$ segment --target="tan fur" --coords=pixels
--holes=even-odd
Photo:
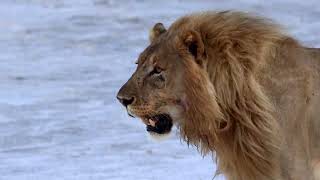
[[[216,152],[219,171],[224,173],[230,179],[278,179],[277,175],[279,172],[278,153],[280,148],[278,132],[278,124],[272,116],[273,109],[254,76],[256,69],[264,64],[267,48],[274,46],[277,41],[281,40],[283,36],[276,30],[272,24],[266,25],[263,20],[253,18],[249,18],[243,14],[235,13],[220,13],[215,15],[210,14],[194,15],[183,18],[171,26],[169,31],[179,31],[184,28],[188,31],[191,29],[200,32],[207,47],[206,51],[208,56],[207,63],[207,73],[198,68],[192,60],[186,61],[187,76],[196,81],[186,81],[189,93],[188,97],[197,98],[190,101],[195,103],[186,114],[186,121],[182,122],[181,131],[186,140],[200,148],[202,152]],[[212,123],[223,121],[229,129],[219,129],[219,125]],[[210,86],[214,94],[210,95],[206,91]],[[201,72],[193,72],[197,70]]]
[[[152,37],[151,49],[147,48],[142,56],[148,54],[156,54],[159,58],[158,62],[165,61],[166,66],[174,65],[170,72],[176,74],[167,78],[174,82],[175,88],[165,89],[161,96],[150,97],[150,102],[160,101],[165,104],[166,98],[171,106],[177,99],[177,107],[182,104],[185,110],[181,110],[180,120],[176,122],[183,138],[189,143],[195,145],[202,153],[215,155],[218,166],[218,173],[222,173],[230,180],[298,180],[302,179],[311,180],[318,178],[318,163],[320,159],[320,49],[304,48],[295,40],[284,33],[275,25],[268,20],[248,15],[243,12],[211,12],[189,15],[179,19],[165,32]],[[140,58],[140,64],[144,64],[147,58]],[[153,106],[150,111],[160,111]],[[171,55],[175,53],[179,56]],[[166,86],[171,87],[170,83]]]

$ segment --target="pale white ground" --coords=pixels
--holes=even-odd
[[[135,68],[134,62],[139,52],[148,44],[147,33],[150,27],[158,21],[164,22],[167,26],[178,17],[186,13],[205,10],[219,10],[234,9],[254,12],[274,19],[285,26],[290,33],[307,45],[320,47],[320,2],[316,0],[288,0],[284,1],[276,0],[261,1],[237,0],[232,1],[218,0],[187,1],[173,0],[155,1],[137,0],[0,0],[0,180],[211,180],[215,169],[210,157],[202,158],[193,147],[189,147],[176,136],[162,143],[155,143],[148,138],[144,126],[136,119],[129,118],[120,104],[116,102],[115,95],[120,86],[126,81]]]

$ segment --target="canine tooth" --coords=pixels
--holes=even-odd
[[[156,125],[155,121],[154,121],[151,119],[149,119],[149,124],[154,127],[155,127],[155,123]]]
[[[150,125],[150,123],[149,119],[144,119],[143,121],[148,125]]]

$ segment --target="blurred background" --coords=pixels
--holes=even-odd
[[[153,1],[139,0],[0,0],[0,180],[172,180],[211,180],[214,174],[215,166],[210,156],[203,158],[194,147],[189,147],[175,134],[167,141],[159,143],[150,140],[142,123],[137,119],[129,118],[115,98],[118,89],[129,77],[135,69],[134,62],[139,54],[148,44],[148,31],[157,22],[162,22],[168,27],[176,18],[187,13],[208,10],[240,10],[255,13],[273,19],[284,26],[290,34],[308,46],[320,47],[320,4],[318,0],[269,0],[264,2],[257,0],[191,0],[187,1],[173,0]]]

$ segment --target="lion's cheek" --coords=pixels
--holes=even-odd
[[[168,113],[172,119],[173,120],[173,124],[179,123],[183,117],[183,115],[185,111],[183,106],[179,105],[169,105],[164,107],[164,111]]]

